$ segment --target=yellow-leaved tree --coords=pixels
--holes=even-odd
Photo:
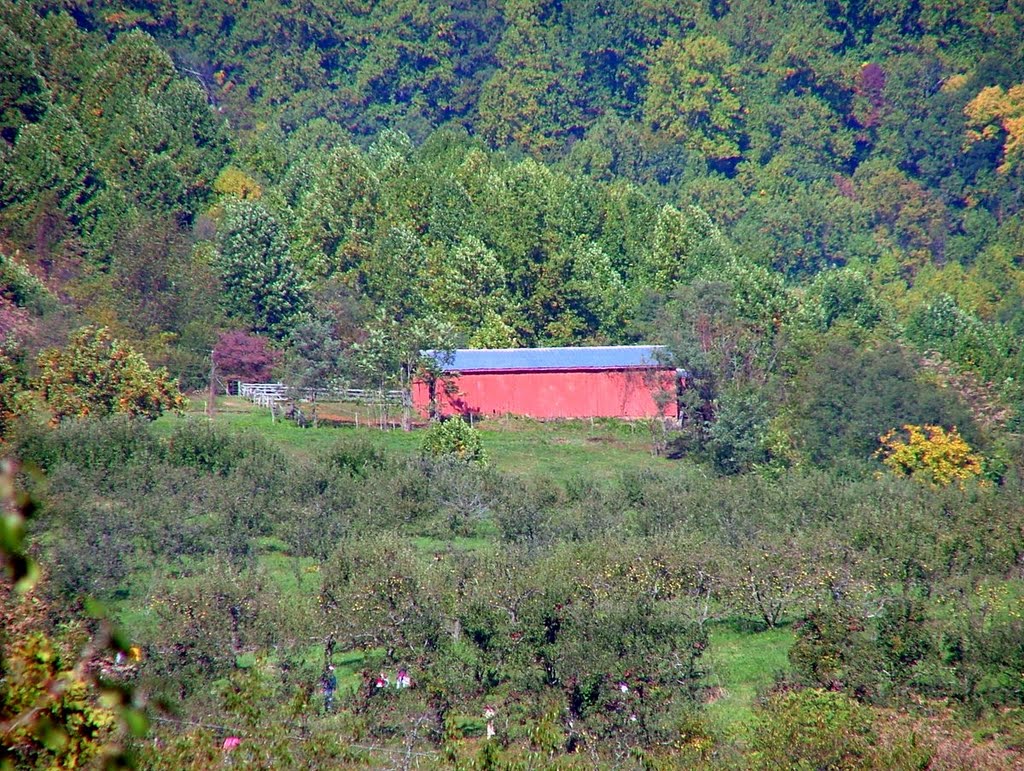
[[[993,86],[982,89],[974,99],[966,105],[964,112],[968,119],[967,145],[980,141],[996,138],[1001,130],[1004,136],[1002,163],[998,168],[999,173],[1008,173],[1024,158],[1024,84],[1017,84],[1005,90],[1000,86]]]
[[[947,432],[942,426],[905,424],[901,430],[893,429],[880,437],[881,448],[875,453],[889,469],[898,475],[909,477],[939,486],[945,486],[955,482],[962,485],[965,481],[980,476],[983,472],[983,457],[974,451],[954,427]]]

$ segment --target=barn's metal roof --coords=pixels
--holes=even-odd
[[[423,351],[424,355],[431,356],[440,362],[443,371],[451,372],[570,369],[611,369],[665,367],[665,346],[601,346],[594,347],[528,348],[506,349],[458,349],[452,352],[438,351]]]

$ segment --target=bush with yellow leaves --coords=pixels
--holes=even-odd
[[[893,429],[880,437],[881,446],[875,453],[889,469],[898,475],[910,477],[938,486],[946,486],[954,482],[962,485],[965,481],[980,476],[983,472],[983,456],[974,452],[955,427],[947,431],[940,426],[906,424],[899,430]]]

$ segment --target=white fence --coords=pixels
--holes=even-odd
[[[406,390],[385,390],[338,388],[326,388],[292,389],[282,383],[240,383],[238,385],[238,394],[260,406],[271,407],[276,404],[297,397],[299,401],[336,402],[354,402],[377,405],[393,405],[406,406],[411,404],[411,394]]]

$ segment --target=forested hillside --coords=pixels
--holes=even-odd
[[[345,737],[444,754],[444,762],[522,763],[527,746],[557,764],[678,762],[773,766],[804,710],[832,710],[849,752],[871,767],[913,767],[911,734],[883,734],[878,755],[856,742],[889,711],[921,707],[914,719],[950,715],[1019,750],[1021,554],[1024,372],[1024,8],[1015,2],[828,0],[476,2],[287,0],[0,0],[0,447],[25,473],[15,478],[41,512],[29,529],[30,552],[49,571],[33,609],[21,611],[16,662],[47,640],[73,665],[75,644],[97,625],[81,621],[84,596],[110,603],[148,657],[137,668],[139,692],[176,704],[196,725],[217,724],[205,681],[238,688],[218,703],[258,735],[270,722],[243,709],[252,694],[296,700],[288,721],[309,709],[312,659],[349,656],[367,667],[415,666],[425,689],[406,702],[345,705]],[[585,465],[565,479],[382,449],[369,439],[290,449],[168,417],[212,379],[281,380],[293,387],[407,387],[424,348],[553,346],[658,342],[690,376],[681,423],[650,433],[653,469],[597,481]],[[794,630],[788,667],[738,734],[706,722],[715,623],[756,641],[755,629]],[[287,762],[284,734],[260,763],[355,762],[345,739],[328,747],[304,724],[302,748]],[[483,704],[503,704],[513,723],[498,744],[473,744]],[[144,765],[204,764],[180,731],[168,756],[143,752]],[[4,553],[20,554],[21,515],[13,508],[4,530]],[[103,737],[117,720],[79,704]],[[634,464],[613,434],[605,462]],[[389,606],[387,625],[358,613]],[[814,767],[850,767],[815,755],[808,749]],[[7,742],[18,712],[0,714]],[[97,673],[72,667],[86,688]]]

